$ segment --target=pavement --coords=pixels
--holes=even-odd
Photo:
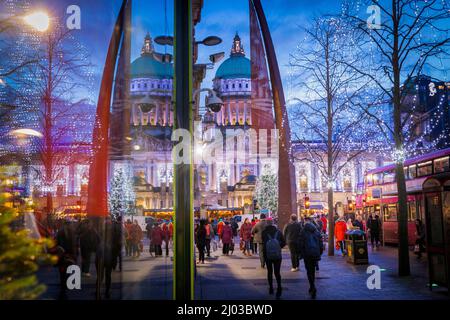
[[[316,276],[317,300],[434,300],[449,299],[447,289],[436,287],[431,291],[428,285],[427,259],[418,260],[412,252],[410,256],[411,266],[411,277],[397,277],[397,249],[392,247],[383,247],[376,251],[369,250],[369,264],[379,266],[381,270],[381,289],[368,289],[367,280],[370,275],[366,273],[368,265],[352,265],[338,253],[331,257],[324,254],[320,263],[320,270]],[[267,300],[274,299],[274,295],[269,295],[265,269],[260,268],[259,257],[255,255],[250,257],[244,256],[238,249],[231,256],[223,256],[218,248],[204,263],[196,265],[195,298],[199,300]],[[112,288],[111,299],[124,300],[165,300],[172,299],[172,253],[167,257],[151,257],[148,252],[148,243],[145,243],[143,255],[138,259],[124,256],[122,272],[114,271],[112,277]],[[283,300],[298,300],[309,299],[308,290],[309,286],[302,260],[299,272],[291,272],[290,258],[288,250],[283,250],[282,275]],[[47,285],[47,290],[40,299],[59,299],[59,285],[57,269],[52,267],[45,267],[38,272],[39,280]],[[68,290],[66,299],[71,300],[95,300],[95,267],[92,265],[90,278],[82,277],[81,290]]]

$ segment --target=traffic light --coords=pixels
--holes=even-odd
[[[309,209],[310,207],[310,201],[309,197],[305,195],[304,199],[305,209]]]

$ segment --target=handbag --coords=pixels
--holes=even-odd
[[[244,250],[245,246],[245,242],[242,240],[240,242],[240,249],[241,251]]]

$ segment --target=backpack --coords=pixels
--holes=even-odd
[[[308,258],[309,259],[320,260],[320,257],[322,252],[321,237],[320,237],[318,232],[311,232],[307,231],[305,232],[304,241],[304,257]]]
[[[282,257],[282,253],[280,243],[277,237],[279,231],[278,230],[273,238],[270,234],[267,234],[269,238],[269,239],[266,243],[266,256],[268,260],[280,260]]]

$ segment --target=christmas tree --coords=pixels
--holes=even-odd
[[[15,221],[20,217],[20,213],[11,205],[9,200],[12,196],[6,185],[8,180],[4,179],[0,172],[0,181],[2,184],[0,187],[0,300],[35,299],[46,290],[45,285],[39,283],[35,273],[38,269],[40,264],[49,263],[56,263],[56,257],[45,253],[45,248],[53,246],[49,239],[42,239],[36,240],[29,237],[28,230],[24,229],[16,230],[12,226]]]
[[[113,179],[111,183],[111,187],[109,197],[109,206],[111,215],[116,218],[121,215],[132,214],[135,200],[135,196],[133,184],[131,177],[123,167],[116,167],[114,170]]]
[[[256,198],[260,209],[267,209],[271,211],[273,218],[277,216],[276,212],[278,205],[278,178],[276,174],[271,169],[270,165],[265,165],[262,173],[259,177],[256,184]]]

